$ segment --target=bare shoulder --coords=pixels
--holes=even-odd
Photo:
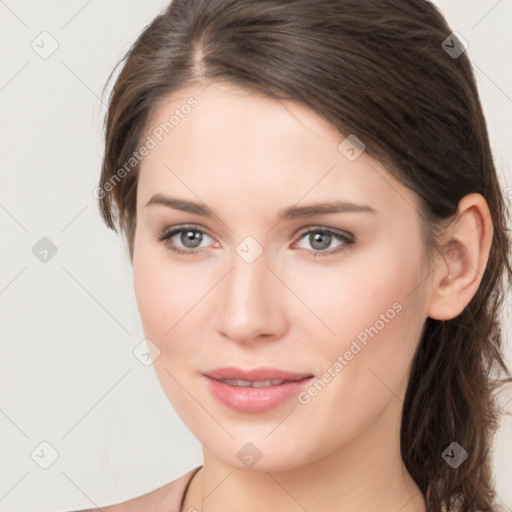
[[[194,468],[183,475],[172,481],[145,494],[117,504],[102,506],[95,508],[78,510],[73,512],[139,512],[142,510],[150,510],[153,512],[179,512],[180,503],[187,484],[193,475],[199,468]]]

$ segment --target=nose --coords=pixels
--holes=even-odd
[[[235,255],[231,269],[222,281],[220,288],[216,327],[220,334],[238,343],[247,343],[264,338],[271,341],[284,336],[289,325],[288,320],[289,311],[287,307],[290,297],[286,297],[286,292],[290,293],[278,277],[277,272],[268,266],[264,251],[254,262],[249,263],[239,256]]]

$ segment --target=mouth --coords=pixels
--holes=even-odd
[[[223,382],[232,386],[243,387],[263,388],[264,387],[278,386],[286,382],[298,382],[295,380],[279,380],[281,379],[274,380],[274,379],[259,381],[254,381],[235,379],[215,379],[221,382]]]
[[[268,368],[259,368],[251,370],[245,370],[231,367],[213,370],[203,374],[206,378],[209,391],[221,404],[240,412],[257,413],[266,412],[286,402],[301,392],[314,378],[313,374],[292,372]]]

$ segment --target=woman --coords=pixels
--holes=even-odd
[[[423,0],[291,0],[176,0],[146,28],[128,53],[110,97],[102,175],[97,192],[103,217],[110,228],[121,227],[132,262],[136,297],[155,372],[173,407],[203,446],[204,464],[151,493],[102,510],[210,511],[448,511],[497,510],[489,451],[500,413],[494,395],[496,371],[508,371],[502,357],[499,313],[511,272],[506,208],[491,154],[485,121],[465,46],[433,5]]]

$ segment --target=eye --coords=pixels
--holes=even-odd
[[[353,235],[346,233],[347,234],[321,227],[316,227],[303,233],[298,241],[300,241],[306,237],[307,241],[313,249],[313,256],[318,257],[329,256],[350,248],[355,242]],[[336,239],[340,242],[334,249],[327,250]],[[301,247],[300,248],[311,252],[309,249]]]
[[[208,234],[194,226],[182,226],[171,229],[168,229],[158,236],[158,240],[164,243],[170,250],[179,254],[184,254],[189,255],[196,254],[203,251],[198,249],[205,236],[211,238]],[[180,247],[177,243],[183,245],[184,249]]]
[[[299,246],[300,249],[311,252],[314,257],[324,256],[328,256],[350,248],[355,242],[353,235],[339,232],[329,229],[321,227],[316,227],[305,232],[300,236],[299,241],[307,237],[307,241],[311,244],[312,250]],[[205,239],[205,237],[214,239],[201,229],[196,226],[180,226],[167,229],[156,238],[160,241],[164,243],[168,249],[176,253],[186,255],[196,255],[202,251],[201,244]],[[326,250],[331,246],[332,242],[338,240],[339,244],[333,249]],[[297,246],[298,242],[292,245]]]

